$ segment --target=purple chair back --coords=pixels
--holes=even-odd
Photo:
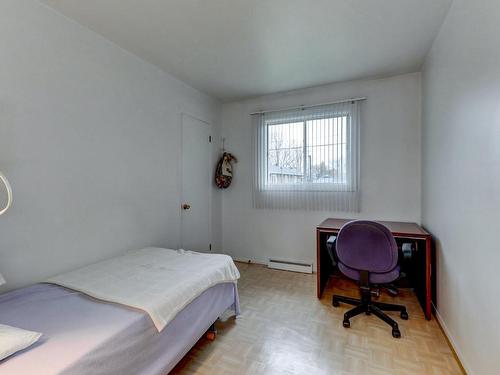
[[[339,261],[348,267],[353,269],[378,273],[383,273],[391,271],[397,266],[398,258],[398,248],[395,240],[391,232],[384,225],[372,221],[357,220],[346,223],[340,230],[337,238],[336,249]]]

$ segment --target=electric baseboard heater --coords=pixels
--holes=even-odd
[[[297,272],[306,273],[311,274],[313,271],[313,267],[312,263],[308,263],[292,261],[275,259],[269,259],[268,264],[268,268]]]

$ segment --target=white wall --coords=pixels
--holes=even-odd
[[[228,190],[223,192],[223,250],[237,258],[265,262],[270,257],[315,262],[315,226],[328,217],[357,217],[387,220],[420,221],[420,194],[421,132],[420,73],[415,73],[385,79],[342,83],[278,94],[223,105],[222,114],[223,135],[226,139],[226,147],[238,157],[233,184]],[[365,96],[369,99],[362,104],[361,156],[361,212],[357,214],[336,212],[256,210],[252,206],[252,133],[250,113],[257,110],[283,108],[302,105],[323,103],[340,99]]]
[[[29,0],[2,0],[0,6],[0,167],[10,179],[14,192],[14,205],[8,213],[0,218],[0,271],[8,281],[4,290],[41,280],[49,276],[129,249],[152,245],[178,247],[180,204],[178,197],[177,163],[180,135],[179,131],[181,112],[186,111],[212,122],[216,127],[220,122],[220,104],[37,2]],[[216,194],[214,205],[213,241],[220,249],[220,195]]]
[[[496,0],[455,0],[441,31],[425,63],[423,77],[423,186],[422,213],[423,223],[437,239],[438,268],[437,273],[437,310],[463,363],[470,374],[485,375],[500,374],[500,326],[498,322],[500,311],[498,280],[500,253],[498,232],[500,223],[500,14],[500,3]]]

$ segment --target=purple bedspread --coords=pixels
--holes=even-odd
[[[95,300],[81,293],[51,284],[37,284],[0,295],[0,323],[43,333],[42,337],[35,345],[0,362],[0,374],[38,374],[104,375],[117,374],[164,375],[170,371],[221,314],[230,308],[239,314],[239,303],[236,285],[231,283],[217,285],[207,290],[179,313],[162,332],[158,333],[149,316],[143,311],[111,303]]]

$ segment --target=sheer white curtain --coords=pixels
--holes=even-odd
[[[252,114],[254,137],[254,193],[253,200],[255,208],[346,211],[354,212],[359,211],[359,144],[360,100],[350,100],[341,103]]]

